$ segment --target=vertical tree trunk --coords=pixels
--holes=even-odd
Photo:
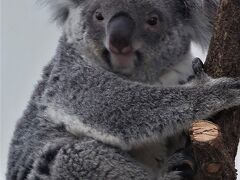
[[[236,173],[234,161],[237,151],[240,134],[240,107],[236,107],[222,112],[212,118],[212,121],[218,125],[221,131],[220,136],[213,140],[212,139],[208,142],[198,142],[196,139],[192,138],[193,143],[193,147],[197,161],[199,170],[196,179],[199,180],[236,180]],[[209,51],[205,65],[205,69],[208,74],[213,77],[220,77],[224,76],[231,77],[240,77],[240,0],[222,0],[219,7],[214,32],[213,37],[209,47]],[[206,164],[210,165],[208,167],[215,164],[214,168],[214,173],[212,173],[210,167],[210,173],[206,168]],[[213,149],[218,149],[218,151],[211,151],[212,155],[208,151]]]

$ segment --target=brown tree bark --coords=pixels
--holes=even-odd
[[[198,166],[198,172],[195,179],[200,180],[236,180],[236,173],[234,160],[237,152],[240,134],[240,107],[236,107],[222,112],[211,119],[221,129],[221,133],[215,138],[205,142],[200,142],[192,137],[194,151]],[[205,70],[211,77],[240,77],[240,0],[222,0],[219,7],[215,25],[213,37],[211,41],[207,58],[205,65]],[[208,165],[214,169],[214,173],[208,172],[205,166],[209,167]],[[192,136],[196,130],[191,129]],[[193,127],[197,126],[193,123]]]

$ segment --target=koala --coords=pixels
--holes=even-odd
[[[231,107],[240,105],[240,79],[222,78],[214,79],[205,74],[201,60],[195,59],[190,52],[190,42],[194,41],[207,48],[212,32],[212,23],[218,2],[214,0],[117,0],[46,0],[53,13],[53,17],[62,29],[62,35],[60,39],[56,54],[43,71],[42,78],[37,85],[22,118],[18,121],[14,135],[10,146],[7,177],[8,180],[46,180],[107,179],[144,179],[175,180],[192,179],[196,168],[185,132],[194,120],[208,118],[218,112]]]

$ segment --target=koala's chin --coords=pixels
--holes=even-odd
[[[131,75],[135,68],[135,62],[137,61],[137,57],[135,53],[124,54],[120,54],[110,53],[110,57],[109,55],[111,65],[114,72],[120,73],[126,75]]]

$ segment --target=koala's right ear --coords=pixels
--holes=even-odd
[[[200,44],[203,48],[207,47],[210,41],[211,35],[212,37],[214,19],[217,11],[218,3],[219,5],[219,0],[180,0],[185,7],[187,11],[187,16],[186,21],[187,23],[192,36],[192,39],[196,42]]]
[[[45,4],[50,7],[50,8],[52,12],[52,19],[58,23],[60,25],[64,23],[67,18],[68,17],[70,8],[79,6],[84,0],[42,0],[43,4]]]

